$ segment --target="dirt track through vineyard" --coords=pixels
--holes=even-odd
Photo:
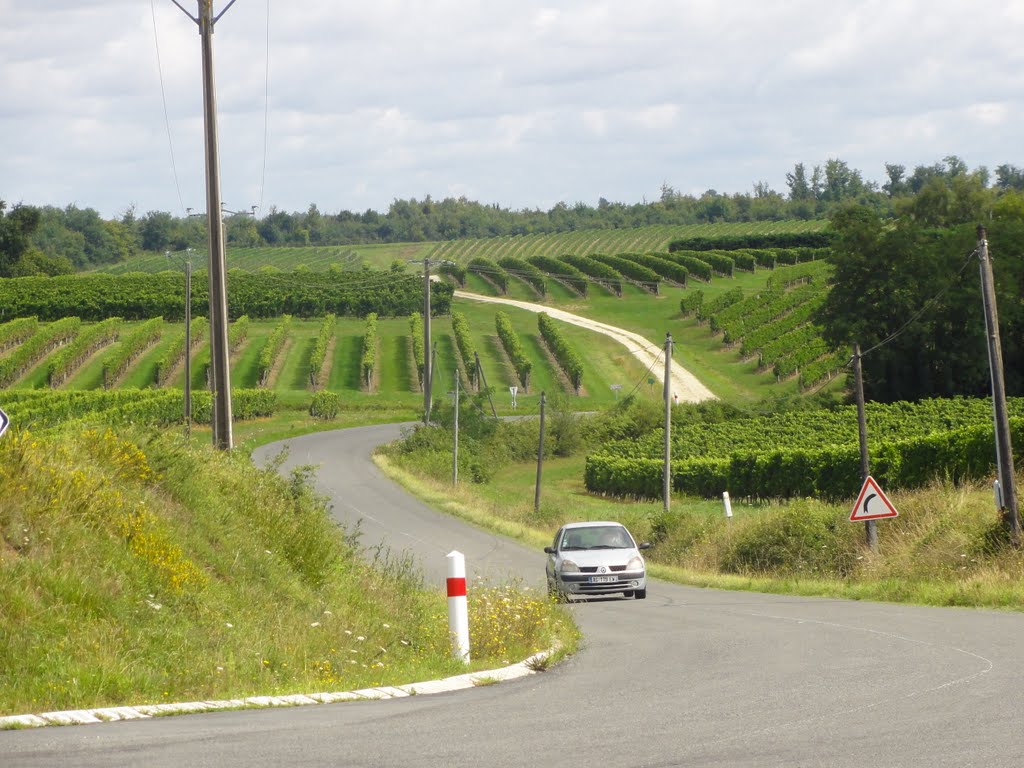
[[[456,289],[455,296],[469,300],[508,305],[536,313],[544,312],[553,318],[606,335],[624,345],[633,356],[642,363],[659,382],[664,384],[664,362],[660,360],[662,348],[638,334],[623,329],[544,305],[517,300],[482,295]],[[671,389],[673,396],[678,396],[680,402],[697,402],[717,398],[695,376],[673,360],[671,367]]]

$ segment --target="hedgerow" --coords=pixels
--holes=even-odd
[[[416,368],[418,383],[422,388],[425,366],[424,335],[424,327],[422,315],[417,312],[411,314],[409,319],[410,327],[410,332],[414,362]]]
[[[832,236],[827,232],[820,232],[741,234],[707,237],[701,236],[675,239],[669,243],[668,248],[670,252],[685,250],[701,251],[705,250],[772,249],[801,247],[826,248],[831,245]]]
[[[495,316],[496,329],[500,342],[515,370],[520,383],[525,391],[529,391],[530,374],[532,370],[532,363],[527,355],[519,337],[513,327],[509,316],[504,311],[498,311]]]
[[[25,373],[56,347],[69,342],[78,334],[82,321],[77,317],[67,317],[39,328],[34,334],[24,341],[9,354],[0,359],[0,387],[7,386]]]
[[[659,293],[661,277],[656,271],[636,261],[621,256],[599,255],[593,255],[595,259],[611,267],[619,273],[645,289],[655,294]]]
[[[164,321],[162,317],[157,317],[144,322],[129,334],[121,339],[120,343],[103,357],[102,364],[102,379],[104,389],[109,389],[127,370],[133,361],[161,337],[164,329]]]
[[[378,342],[377,319],[376,313],[370,313],[366,318],[362,342],[360,363],[361,381],[367,390],[372,388],[374,372],[376,364]]]
[[[582,384],[583,366],[581,359],[562,334],[556,322],[545,313],[539,313],[538,322],[540,333],[559,366],[568,378],[577,395]]]
[[[502,294],[507,294],[508,290],[509,275],[501,266],[487,258],[481,257],[475,257],[468,262],[467,266],[467,270],[481,275],[488,281],[498,287]]]
[[[181,422],[183,411],[183,393],[179,390],[140,389],[125,388],[112,390],[66,391],[40,390],[27,397],[9,403],[5,398],[5,409],[19,428],[38,430],[54,427],[64,428],[71,421],[92,421],[110,424],[127,422],[156,426],[170,426]],[[271,390],[233,389],[232,394],[232,417],[238,420],[266,417],[273,415],[277,402],[276,394]],[[212,416],[212,397],[208,391],[192,391],[193,414],[196,421],[209,422]]]
[[[734,259],[730,256],[720,251],[706,251],[701,255],[701,260],[706,261],[718,275],[728,277],[732,277],[734,273],[735,263]]]
[[[508,256],[499,259],[497,263],[506,270],[508,274],[522,280],[532,287],[542,296],[546,296],[547,288],[544,273],[535,266],[524,260],[514,257]]]
[[[740,301],[744,298],[744,292],[742,288],[738,286],[722,293],[709,300],[703,301],[697,312],[697,319],[701,321],[706,321],[728,307]]]
[[[450,276],[457,282],[460,287],[464,287],[465,285],[467,271],[466,267],[458,263],[450,261],[444,261],[439,268],[439,273]]]
[[[617,253],[618,258],[632,262],[651,270],[663,279],[673,282],[682,287],[686,287],[689,271],[682,265],[665,258],[663,254]]]
[[[680,423],[673,432],[672,486],[679,491],[713,499],[728,490],[731,495],[754,498],[817,496],[833,499],[854,496],[861,481],[855,407],[835,409],[792,412],[766,416]],[[990,399],[959,399],[868,405],[868,421],[873,475],[888,488],[917,488],[935,479],[936,471],[955,482],[985,478],[994,466]],[[599,452],[588,457],[584,480],[591,491],[616,495],[657,498],[662,493],[663,431],[655,428],[636,430],[634,439],[605,439]],[[1009,404],[1015,440],[1024,438],[1024,398],[1010,398]],[[685,417],[688,411],[682,408],[673,420]]]
[[[81,331],[74,340],[60,348],[48,361],[47,370],[47,380],[50,387],[58,387],[66,381],[69,375],[97,350],[117,339],[123,322],[120,318],[109,318]]]
[[[713,271],[711,265],[706,261],[695,251],[687,252],[672,252],[665,255],[666,259],[681,265],[687,269],[690,275],[704,282],[710,282],[713,276]]]
[[[527,261],[538,269],[554,278],[585,298],[588,292],[588,283],[587,276],[577,268],[554,257],[542,256],[528,257]]]
[[[423,305],[423,281],[413,274],[365,269],[348,272],[249,272],[231,269],[227,280],[228,306],[231,317],[275,318],[286,314],[304,318],[321,317],[330,312],[343,316],[365,317],[370,311],[382,316],[405,316]],[[72,316],[92,322],[116,316],[129,320],[146,320],[160,315],[170,322],[180,321],[184,318],[185,288],[179,273],[169,271],[154,274],[132,273],[116,275],[98,273],[48,277],[29,277],[0,279],[0,304],[9,318],[36,317],[45,322]],[[440,281],[431,282],[431,313],[444,316],[450,309],[453,285]],[[204,270],[193,274],[192,299],[194,311],[209,306],[208,281]]]
[[[704,297],[703,291],[699,289],[691,289],[685,293],[680,301],[680,310],[684,317],[700,313]]]
[[[0,354],[9,348],[18,344],[31,337],[38,329],[38,319],[35,317],[25,317],[12,320],[0,325]]]
[[[557,257],[562,261],[577,269],[618,296],[622,296],[622,273],[603,261],[600,255],[596,254],[585,256],[567,254]]]
[[[452,328],[459,354],[471,385],[476,386],[477,382],[475,358],[475,347],[472,337],[469,324],[464,314],[453,310],[451,317]]]
[[[319,389],[322,384],[321,376],[329,346],[334,337],[336,322],[336,317],[333,313],[327,315],[321,323],[313,349],[310,354],[308,366],[310,386],[314,389]]]
[[[288,339],[292,322],[292,316],[284,315],[271,333],[260,354],[257,362],[258,380],[260,388],[268,386],[270,376]]]

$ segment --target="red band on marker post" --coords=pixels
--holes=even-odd
[[[466,578],[447,578],[447,597],[465,597],[467,594]]]

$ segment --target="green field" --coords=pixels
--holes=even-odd
[[[464,264],[476,256],[496,260],[507,256],[522,257],[538,255],[558,256],[564,254],[584,255],[593,253],[664,252],[672,240],[685,237],[708,237],[762,234],[819,232],[828,226],[827,220],[804,221],[759,222],[653,226],[625,229],[603,229],[561,233],[417,243],[365,244],[331,246],[227,247],[226,254],[228,268],[250,270],[271,266],[286,271],[301,267],[317,270],[354,268],[362,264],[378,268],[388,268],[394,261],[449,260]],[[162,253],[143,253],[127,262],[96,268],[97,273],[152,272],[182,268],[185,253],[177,252],[169,256]],[[194,269],[205,269],[207,257],[205,246],[192,252]]]
[[[736,404],[753,404],[765,398],[798,393],[795,379],[778,382],[770,372],[758,372],[756,360],[743,360],[694,318],[682,318],[678,302],[687,290],[701,289],[709,299],[737,285],[750,292],[763,287],[771,271],[760,269],[753,273],[737,272],[734,278],[717,278],[708,283],[692,283],[688,289],[663,285],[658,296],[627,283],[620,298],[594,284],[585,298],[550,280],[548,295],[541,300],[526,283],[513,278],[507,297],[541,303],[638,332],[659,346],[668,331],[675,339],[675,359],[720,397]],[[374,388],[361,386],[359,366],[364,320],[339,317],[326,387],[340,394],[347,409],[380,401],[415,410],[421,407],[422,397],[412,358],[408,318],[382,318],[379,322],[380,347]],[[517,398],[520,411],[537,411],[540,392],[572,394],[572,389],[543,346],[533,312],[456,297],[452,307],[467,317],[486,382],[492,388],[496,408],[509,411],[512,399],[507,388],[518,383],[499,342],[495,328],[496,311],[507,312],[534,366],[528,391],[521,388]],[[601,335],[563,323],[563,333],[584,358],[584,376],[578,403],[581,410],[598,408],[617,399],[611,385],[620,385],[623,394],[635,391],[640,397],[661,398],[660,387],[648,383],[649,374],[617,343]],[[301,403],[310,397],[308,359],[321,322],[317,319],[295,319],[271,386],[285,402]],[[249,389],[258,386],[257,360],[277,322],[273,320],[252,321],[248,337],[231,356],[232,386]],[[433,318],[432,340],[436,343],[435,399],[452,389],[455,367],[462,367],[451,333],[450,317]],[[162,338],[136,360],[118,386],[153,387],[155,366],[182,324],[167,323]],[[101,386],[102,349],[83,364],[63,387],[70,389],[95,389]],[[204,342],[192,350],[192,387],[205,388],[205,372],[209,358],[209,344]],[[47,387],[45,359],[11,386],[19,389]],[[496,289],[479,275],[468,274],[466,290],[496,296]],[[168,386],[181,387],[184,383],[184,364],[171,375]],[[125,323],[123,336],[139,323]]]

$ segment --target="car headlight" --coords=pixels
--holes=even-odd
[[[570,560],[562,560],[560,566],[560,572],[565,573],[579,573],[580,570],[577,564]]]
[[[627,571],[633,571],[644,570],[644,560],[639,556],[635,556],[630,559],[626,567]]]

